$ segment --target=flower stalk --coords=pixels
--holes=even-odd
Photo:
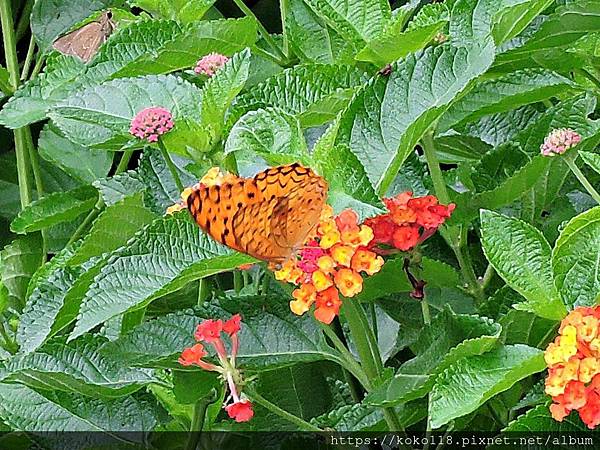
[[[573,152],[568,153],[570,154],[565,155],[564,159],[566,163],[571,171],[586,190],[589,194],[596,202],[596,203],[600,204],[600,194],[596,190],[591,184],[587,178],[579,168],[576,163],[577,153]]]
[[[469,256],[467,246],[467,237],[466,228],[462,226],[458,227],[448,225],[444,228],[440,229],[440,233],[446,241],[453,251],[457,259],[462,275],[467,287],[467,291],[478,301],[483,301],[484,297],[483,291],[479,283]],[[436,195],[442,203],[450,203],[450,198],[439,162],[436,151],[433,138],[433,131],[429,131],[422,138],[422,146]]]

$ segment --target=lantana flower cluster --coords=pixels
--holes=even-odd
[[[215,53],[213,52],[201,58],[196,64],[194,71],[197,74],[203,74],[209,77],[211,77],[230,60],[228,57],[221,54]]]
[[[237,314],[226,321],[218,320],[205,320],[197,326],[194,336],[197,343],[191,347],[184,349],[178,361],[181,365],[188,366],[195,365],[205,370],[218,372],[221,376],[229,389],[230,395],[225,401],[223,406],[228,415],[237,422],[245,422],[250,420],[253,416],[252,402],[242,396],[243,381],[240,371],[236,366],[236,358],[239,347],[238,333],[241,328],[241,316]],[[214,349],[219,361],[217,365],[204,360],[208,353],[202,343],[210,344]],[[222,336],[224,334],[228,336],[231,344],[229,353]]]
[[[135,117],[132,120],[129,131],[132,135],[141,139],[146,140],[150,143],[157,142],[159,137],[169,131],[174,127],[174,124],[171,112],[167,109],[162,107],[148,107],[137,113]]]
[[[440,204],[435,196],[431,195],[414,198],[412,192],[403,192],[392,198],[383,199],[389,212],[366,220],[365,224],[372,228],[375,236],[370,247],[375,251],[382,254],[389,253],[379,245],[388,246],[403,251],[409,251],[435,233],[438,229],[452,213],[455,208],[455,204],[444,205]]]
[[[575,131],[569,128],[554,129],[545,139],[543,143],[540,147],[541,154],[545,156],[553,156],[562,154],[579,143],[581,140],[581,136]]]
[[[549,372],[545,382],[545,392],[551,396],[553,401],[550,407],[552,417],[560,422],[574,410],[578,411],[581,420],[591,429],[595,428],[600,422],[600,306],[595,307],[579,307],[570,312],[562,321],[559,330],[559,335],[554,342],[549,344],[545,352],[545,360],[549,368]]]
[[[329,325],[338,314],[342,304],[340,294],[344,297],[353,297],[362,291],[363,279],[361,274],[372,275],[380,270],[384,262],[382,257],[367,248],[373,238],[373,230],[367,225],[358,225],[358,215],[353,210],[346,210],[334,218],[331,207],[326,206],[316,229],[316,234],[310,238],[299,252],[296,259],[289,260],[278,270],[274,271],[276,279],[299,285],[292,293],[294,300],[290,302],[290,308],[296,315],[302,315],[315,304],[314,314],[316,319]]]

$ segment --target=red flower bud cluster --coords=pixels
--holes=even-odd
[[[376,246],[383,244],[402,251],[409,251],[429,237],[433,235],[451,214],[455,208],[455,204],[443,205],[439,204],[438,199],[432,195],[414,198],[411,192],[404,192],[392,198],[383,199],[389,212],[366,220],[365,224],[373,229],[374,238],[370,245],[375,251],[379,251]]]
[[[178,361],[181,365],[188,366],[194,365],[209,371],[219,372],[230,391],[230,395],[224,404],[224,408],[230,417],[237,422],[246,422],[253,417],[252,403],[248,400],[241,397],[242,378],[240,372],[236,367],[236,358],[239,347],[238,333],[241,328],[241,316],[237,314],[226,321],[216,320],[205,320],[198,325],[194,335],[198,343],[188,348],[184,349]],[[202,360],[208,355],[202,342],[210,344],[214,348],[219,361],[218,365]],[[222,335],[223,333],[229,336],[231,344],[228,354]],[[232,402],[228,403],[231,398]]]

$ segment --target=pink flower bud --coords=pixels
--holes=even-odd
[[[209,77],[211,77],[230,59],[223,55],[216,53],[211,53],[204,56],[198,61],[193,71],[197,74],[203,74]]]
[[[568,149],[573,147],[581,141],[581,136],[575,131],[569,128],[554,129],[544,140],[544,142],[540,148],[542,156],[553,156],[557,154],[562,154]]]

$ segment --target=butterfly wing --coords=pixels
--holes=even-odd
[[[270,227],[272,239],[282,247],[295,250],[302,245],[314,229],[318,222],[325,203],[328,186],[324,179],[316,174],[310,169],[296,164],[271,169],[271,175],[264,178],[264,194],[267,199],[279,194],[279,199],[271,216]],[[274,176],[274,171],[279,171],[279,176]]]
[[[203,230],[216,240],[234,249],[265,261],[282,262],[288,259],[297,246],[302,243],[318,221],[325,199],[327,186],[324,180],[313,172],[297,164],[270,168],[250,179],[239,179],[235,182],[207,187],[202,186],[194,191],[188,198],[188,208],[195,220]]]
[[[98,21],[91,22],[76,30],[61,37],[54,42],[53,47],[61,53],[78,57],[86,63],[89,62],[114,29],[114,23],[111,19],[111,13],[107,12],[102,15]]]

